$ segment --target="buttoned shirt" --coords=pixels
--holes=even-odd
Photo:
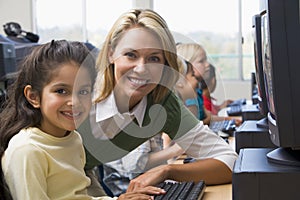
[[[90,156],[87,162],[94,166],[93,162],[97,160],[101,163],[109,162],[121,158],[150,138],[153,137],[152,132],[156,132],[160,130],[171,136],[174,140],[185,152],[189,156],[198,159],[214,158],[223,162],[232,170],[237,155],[230,145],[229,145],[220,137],[210,130],[208,126],[204,125],[202,121],[197,120],[195,116],[186,108],[177,96],[171,92],[160,105],[165,109],[157,108],[160,112],[155,115],[155,108],[151,111],[152,107],[157,106],[157,104],[151,104],[148,98],[144,97],[135,107],[132,111],[125,113],[120,113],[117,108],[115,98],[113,93],[105,100],[95,105],[91,111],[89,122],[95,139],[90,137],[86,138],[88,134],[86,127],[79,131],[85,141],[85,145],[88,150],[87,157]],[[152,114],[155,118],[150,120],[154,123],[153,127],[147,128],[152,124],[141,127],[148,113],[151,119]],[[130,124],[135,118],[138,123],[138,127],[134,124]],[[107,142],[98,141],[100,138],[108,140]],[[116,124],[118,127],[110,127],[109,124]],[[149,103],[152,106],[149,110],[146,109]],[[129,128],[124,133],[123,127]],[[121,130],[120,134],[117,130]]]

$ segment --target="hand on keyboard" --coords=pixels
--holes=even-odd
[[[226,106],[229,107],[238,105],[242,106],[240,105],[245,105],[247,101],[245,98],[240,99],[236,100]]]
[[[206,186],[204,181],[200,181],[197,183],[191,182],[193,181],[187,182],[180,182],[166,181],[164,182],[159,184],[158,186],[166,191],[166,193],[162,195],[155,196],[154,200],[198,200],[202,199]]]

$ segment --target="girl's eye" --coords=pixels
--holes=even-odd
[[[56,93],[61,94],[66,94],[68,92],[64,89],[59,89],[55,91]]]

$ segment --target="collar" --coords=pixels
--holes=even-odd
[[[122,114],[118,111],[115,99],[114,93],[112,92],[106,99],[96,104],[96,122],[100,122],[113,117],[113,116],[117,115],[122,118],[124,118],[123,116],[127,115],[134,116],[138,122],[139,126],[142,126],[143,121],[147,105],[147,96],[143,97],[143,99],[134,107],[132,111],[128,112]]]

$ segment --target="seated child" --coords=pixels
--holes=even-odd
[[[17,200],[78,199],[84,200],[95,199],[103,200],[114,199],[106,196],[100,197],[92,197],[87,194],[87,188],[90,184],[90,180],[86,175],[84,169],[86,161],[85,153],[80,134],[75,129],[88,117],[91,106],[91,99],[95,77],[95,69],[94,60],[89,51],[83,43],[62,40],[52,42],[35,47],[31,53],[23,62],[17,75],[16,79],[9,89],[8,97],[5,108],[0,114],[0,142],[1,169],[0,199]],[[139,199],[150,199],[149,195],[164,193],[160,188],[150,187],[141,190],[127,193],[119,197],[118,200],[130,199],[134,196]]]

